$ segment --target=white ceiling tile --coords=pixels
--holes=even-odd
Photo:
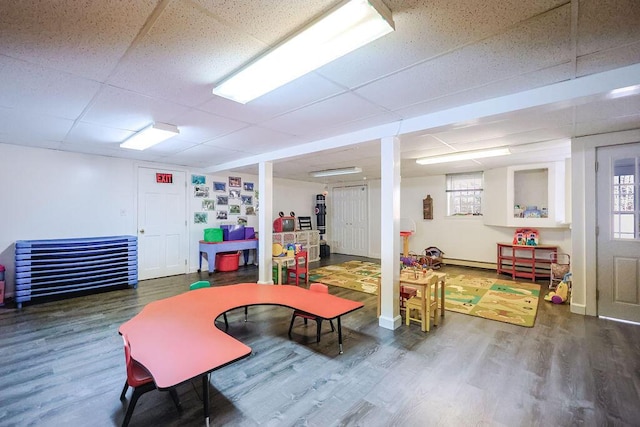
[[[0,55],[0,106],[12,108],[27,109],[34,112],[52,115],[63,118],[76,119],[100,88],[100,84],[65,72],[61,72]]]
[[[175,117],[173,122],[179,127],[180,133],[180,139],[194,143],[201,143],[246,127],[247,125],[243,123],[218,116],[199,110],[192,109]]]
[[[114,149],[119,147],[120,144],[134,133],[132,132],[100,125],[82,122],[78,122],[71,130],[65,138],[64,143],[75,144],[79,145],[83,144],[87,145],[92,144],[107,145]]]
[[[640,42],[640,2],[636,0],[614,0],[610,1],[594,0],[581,0],[578,7],[577,40],[577,55],[581,56],[635,43]]]
[[[350,93],[346,93],[294,111],[262,123],[262,126],[272,129],[278,129],[291,134],[302,136],[309,134],[311,129],[315,129],[322,128],[326,126],[334,126],[375,115],[380,114],[383,110],[376,106]]]
[[[417,0],[391,0],[386,2],[393,14],[396,31],[377,40],[366,47],[358,50],[321,68],[320,73],[347,87],[353,88],[391,74],[429,59],[433,59],[506,30],[520,22],[543,13],[566,2],[559,0],[548,0],[532,2],[513,0],[490,2],[483,0],[466,0],[462,2],[452,2],[448,0],[432,0],[428,2]]]
[[[392,110],[467,89],[484,85],[569,61],[570,45],[570,34],[567,24],[570,19],[569,6],[565,6],[528,21],[524,24],[502,34],[485,40],[480,43],[468,46],[433,60],[359,88],[355,92],[376,103]]]
[[[605,51],[601,51],[586,55],[577,58],[576,74],[578,77],[602,72],[630,65],[637,63],[640,56],[640,42],[631,43],[631,44],[610,49]],[[640,22],[637,24],[640,26]]]
[[[302,141],[296,137],[269,129],[257,127],[249,127],[206,142],[205,144],[212,147],[225,148],[232,148],[237,151],[241,151],[250,154],[260,154],[281,149],[286,147],[300,144]]]
[[[0,2],[0,14],[2,21],[0,28],[0,53],[51,68],[102,81],[110,74],[157,4],[157,0],[140,0],[123,2],[116,0],[86,1],[82,2],[23,0]]]
[[[279,42],[291,33],[299,30],[301,26],[318,16],[323,14],[336,4],[335,0],[292,0],[284,1],[262,0],[252,0],[252,7],[243,7],[244,5],[236,0],[192,0],[197,4],[204,8],[222,22],[226,22],[266,44],[273,44]],[[256,9],[261,12],[256,14]]]
[[[34,146],[50,146],[52,142],[61,142],[73,124],[72,120],[34,113],[23,110],[4,108],[0,106],[0,141],[13,144],[24,144]]]
[[[162,159],[172,164],[185,165],[185,166],[189,165],[197,167],[206,167],[217,162],[227,162],[236,158],[237,154],[234,150],[222,149],[205,145],[196,145],[180,152],[163,157]]]
[[[127,90],[109,86],[105,86],[82,118],[84,122],[92,123],[110,127],[134,131],[139,130],[154,122],[160,122],[178,125],[180,123],[174,123],[175,119],[189,110],[187,107],[165,100],[151,97]]]

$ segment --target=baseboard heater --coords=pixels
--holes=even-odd
[[[15,297],[18,308],[22,308],[22,303],[38,298],[53,297],[96,290],[107,290],[108,288],[137,287],[138,280],[137,261],[137,236],[110,236],[103,237],[45,240],[26,240],[16,241],[15,249],[16,273],[15,281],[16,287]]]

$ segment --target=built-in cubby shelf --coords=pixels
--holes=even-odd
[[[549,163],[513,166],[484,171],[483,218],[485,225],[516,227],[553,228],[565,228],[570,226],[565,216],[566,199],[565,192],[565,161],[558,161]]]

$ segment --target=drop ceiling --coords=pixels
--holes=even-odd
[[[50,1],[26,0],[0,2],[0,143],[4,143],[153,162],[214,172],[225,170],[257,174],[257,161],[274,161],[274,177],[329,183],[380,177],[380,138],[394,136],[400,138],[402,177],[491,168],[511,164],[554,160],[568,156],[571,137],[640,128],[640,3],[636,0],[540,0],[532,2],[517,0],[413,1],[383,0],[393,13],[396,31],[244,106],[211,94],[214,84],[340,2],[333,0],[228,0]],[[120,149],[120,142],[154,121],[178,125],[180,135],[143,152]],[[430,166],[415,165],[417,157],[496,146],[515,146],[511,156]],[[363,174],[330,178],[310,178],[309,171],[346,166],[361,166]],[[632,86],[622,95],[612,90]]]

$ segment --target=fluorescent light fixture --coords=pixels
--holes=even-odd
[[[315,177],[324,177],[340,175],[360,173],[362,172],[362,169],[358,167],[346,167],[348,168],[332,169],[310,172],[310,176]]]
[[[179,134],[179,129],[173,125],[162,123],[154,123],[139,131],[120,144],[121,148],[133,149],[138,150],[143,150],[148,148],[172,137]]]
[[[213,94],[244,104],[302,76],[393,31],[394,25],[390,10],[379,0],[351,0],[342,3],[319,20],[314,22],[297,34],[287,40],[219,84],[213,90]]]
[[[433,164],[465,160],[469,160],[482,158],[493,157],[511,154],[509,148],[505,147],[490,149],[485,150],[467,151],[437,156],[421,158],[416,160],[416,163],[423,165]]]

